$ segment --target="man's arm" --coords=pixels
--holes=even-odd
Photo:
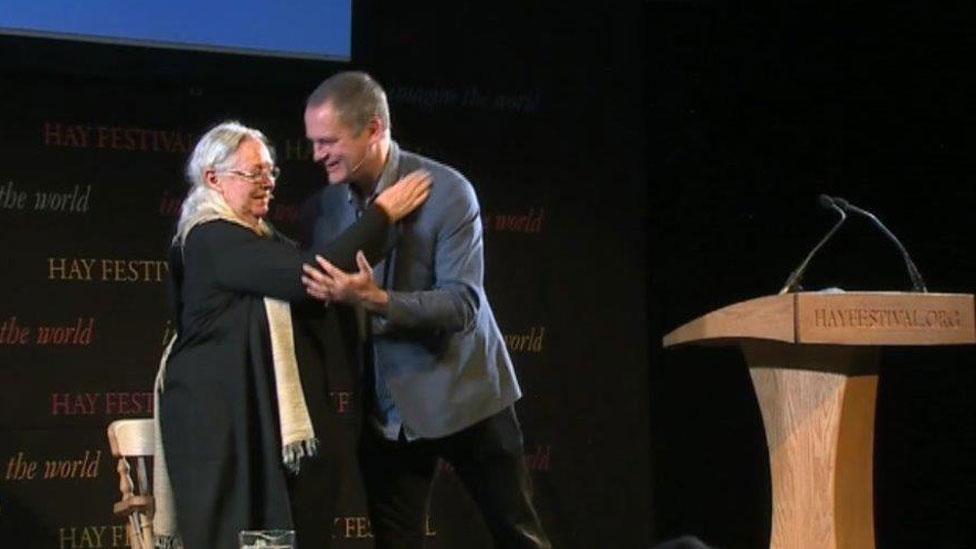
[[[373,280],[372,273],[365,261],[359,261],[359,272],[345,273],[323,261],[319,262],[325,274],[317,279],[315,270],[307,267],[305,281],[311,295],[322,295],[325,299],[360,304],[374,314],[374,333],[389,333],[401,330],[443,331],[447,332],[462,331],[473,325],[481,304],[483,277],[483,236],[477,200],[471,187],[466,183],[455,186],[452,198],[443,208],[443,219],[436,236],[434,255],[435,272],[433,288],[416,291],[388,291],[378,287]],[[312,289],[315,284],[321,285],[318,289]]]
[[[466,181],[462,180],[451,188],[450,198],[439,213],[442,217],[434,246],[434,283],[432,289],[417,291],[390,291],[385,315],[374,320],[374,331],[378,333],[396,331],[401,329],[455,332],[465,330],[474,324],[481,302],[484,269],[483,250],[483,233],[478,202],[473,189]]]

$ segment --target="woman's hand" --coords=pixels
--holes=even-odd
[[[417,170],[408,174],[380,193],[375,202],[387,215],[391,223],[395,223],[408,215],[423,203],[429,196],[432,179],[431,174],[425,170]]]

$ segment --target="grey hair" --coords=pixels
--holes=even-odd
[[[274,157],[274,151],[265,135],[256,129],[245,126],[236,121],[224,121],[207,131],[196,144],[186,166],[185,173],[190,189],[182,205],[173,243],[181,244],[192,227],[201,221],[204,216],[212,218],[215,211],[222,217],[230,216],[236,217],[219,193],[206,184],[205,171],[229,169],[236,161],[239,147],[246,139],[254,139],[264,144]]]
[[[306,108],[314,108],[330,102],[338,114],[341,122],[358,133],[374,118],[378,118],[386,130],[392,130],[389,107],[386,94],[382,87],[367,73],[358,71],[346,71],[335,74],[323,81],[309,96],[306,102]]]

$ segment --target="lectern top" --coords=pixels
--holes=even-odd
[[[976,326],[973,294],[882,292],[841,292],[835,293],[801,292],[762,297],[733,304],[703,315],[667,334],[663,341],[665,348],[682,344],[734,344],[749,340],[764,340],[800,344],[875,345],[879,346],[976,344]]]

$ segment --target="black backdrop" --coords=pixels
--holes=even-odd
[[[619,13],[553,13],[542,7],[450,4],[421,10],[378,3],[357,3],[355,63],[349,65],[3,38],[3,76],[0,88],[1,216],[6,251],[0,315],[13,335],[0,346],[0,527],[1,545],[69,548],[122,546],[122,522],[110,516],[118,485],[104,430],[113,418],[147,416],[148,396],[164,337],[172,328],[165,302],[165,266],[161,263],[183,189],[182,166],[195,139],[211,124],[230,117],[263,129],[274,142],[283,171],[270,219],[286,232],[293,231],[295,209],[323,178],[311,163],[301,121],[304,97],[323,77],[348,66],[370,70],[389,91],[395,136],[403,147],[449,162],[470,177],[480,195],[486,232],[487,287],[526,395],[518,405],[542,518],[558,546],[647,545],[650,539],[648,378],[644,276],[644,204],[638,75],[636,31]],[[431,547],[487,547],[490,543],[473,505],[447,471],[435,486],[431,514]],[[337,547],[369,547],[370,540],[357,479],[350,474],[333,530]],[[338,412],[344,413],[350,394],[332,394]],[[629,82],[618,90],[601,73]],[[616,193],[601,188],[604,180],[615,180]],[[57,327],[57,345],[47,336]]]
[[[652,337],[722,305],[777,292],[792,270],[836,218],[816,204],[818,193],[837,194],[875,213],[901,238],[925,276],[931,291],[973,292],[976,264],[972,243],[975,194],[971,173],[973,150],[972,18],[961,3],[790,1],[774,7],[723,2],[646,3],[646,115],[651,177],[649,244]],[[663,353],[654,341],[651,358],[651,409],[656,533],[663,538],[689,531],[720,547],[761,547],[768,539],[770,486],[761,420],[743,359],[736,351],[691,349]],[[878,547],[974,547],[976,535],[969,524],[974,512],[976,421],[974,350],[970,348],[890,351],[883,355],[876,426],[875,503]],[[852,217],[812,264],[806,279],[808,288],[907,290],[911,286],[897,250],[865,220]]]
[[[972,292],[976,263],[970,244],[975,193],[969,177],[972,149],[971,22],[961,6],[902,2],[871,8],[800,0],[776,7],[742,6],[714,0],[628,3],[582,7],[463,2],[402,6],[374,1],[356,3],[355,67],[372,71],[391,93],[395,135],[402,145],[456,165],[474,181],[486,216],[487,286],[503,331],[508,336],[526,396],[519,405],[544,520],[558,547],[639,547],[690,532],[719,547],[761,548],[769,537],[769,479],[759,413],[742,359],[733,350],[660,350],[660,335],[682,322],[731,302],[774,292],[833,219],[815,204],[819,192],[840,195],[877,213],[904,240],[933,290]],[[109,509],[117,491],[103,431],[109,420],[140,412],[167,325],[162,286],[154,275],[167,240],[187,146],[206,126],[229,116],[268,130],[285,171],[273,216],[287,232],[293,207],[320,181],[302,141],[301,101],[316,82],[344,65],[2,38],[0,93],[0,187],[26,193],[23,210],[0,202],[4,247],[0,321],[29,328],[28,344],[0,344],[0,534],[26,547],[120,547]],[[877,417],[876,506],[879,547],[972,547],[975,432],[971,349],[885,354]],[[808,273],[808,287],[905,289],[908,282],[894,248],[861,220],[852,219]],[[446,476],[437,485],[432,513],[434,547],[486,547],[471,505]],[[369,547],[354,481],[334,535],[339,546]],[[91,343],[37,344],[41,326],[79,326],[92,329]],[[82,212],[36,210],[36,192],[60,191]],[[48,460],[81,460],[69,479],[40,479]],[[113,281],[116,265],[136,271],[139,282]]]

